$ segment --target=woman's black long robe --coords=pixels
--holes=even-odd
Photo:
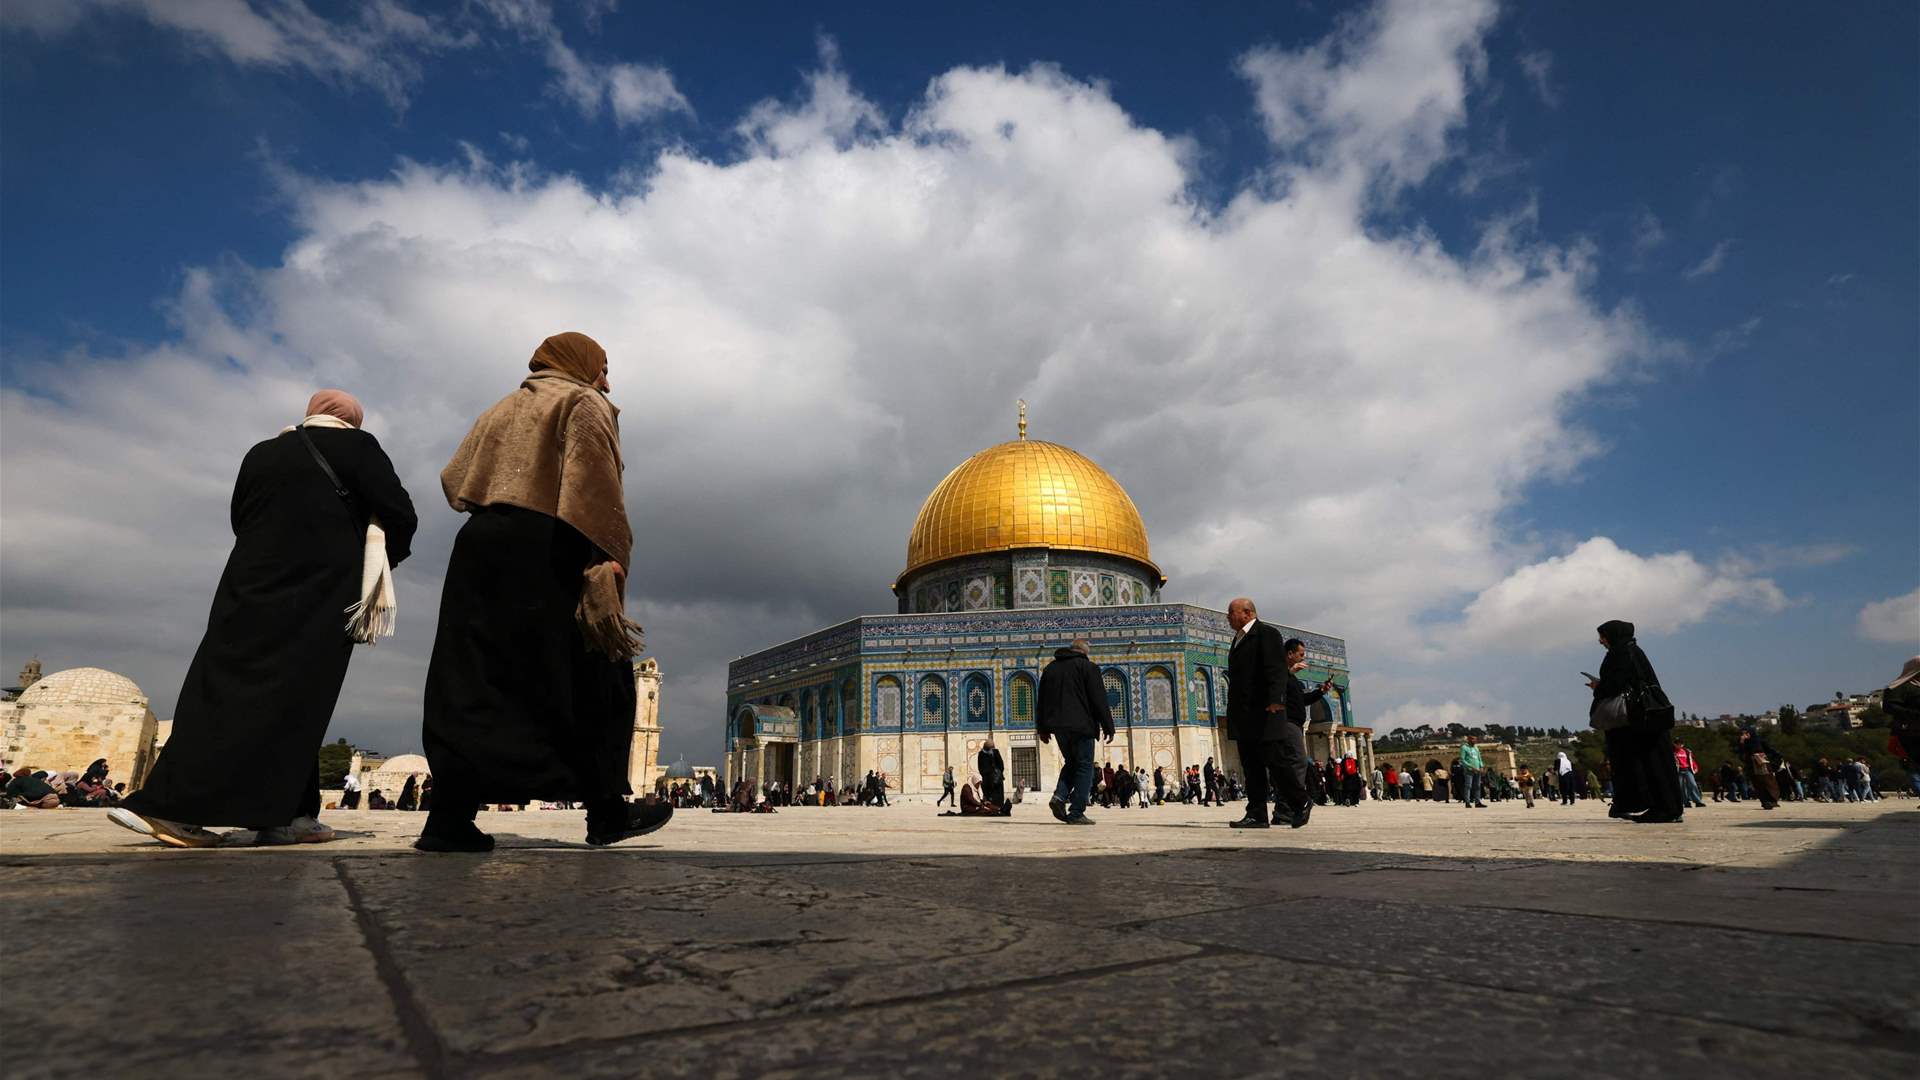
[[[585,568],[602,557],[579,531],[553,516],[509,505],[476,508],[458,533],[444,582],[438,625],[424,694],[424,743],[435,781],[437,805],[543,800],[591,801],[630,794],[627,777],[635,708],[632,665],[588,651],[574,618]]]
[[[230,509],[235,544],[216,591],[205,634],[191,664],[177,703],[172,733],[148,779],[122,804],[139,814],[204,826],[273,827],[319,811],[317,757],[351,658],[346,609],[359,598],[368,514],[380,517],[392,566],[406,559],[417,522],[410,499],[376,438],[358,429],[314,427],[306,430],[355,499],[344,503],[294,431],[254,445],[242,462]]]
[[[1613,800],[1611,816],[1645,815],[1655,818],[1679,817],[1683,810],[1671,737],[1667,728],[1650,726],[1635,722],[1604,733],[1607,758],[1613,767]],[[1635,683],[1637,675],[1653,686],[1659,686],[1657,675],[1636,643],[1630,639],[1610,646],[1601,666],[1594,695],[1596,701],[1626,692]]]

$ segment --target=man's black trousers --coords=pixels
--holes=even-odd
[[[1276,791],[1279,797],[1278,814],[1296,813],[1310,802],[1306,776],[1307,762],[1302,727],[1289,722],[1281,724],[1282,737],[1275,739],[1241,739],[1237,741],[1247,781],[1248,795],[1247,816],[1267,820],[1270,812],[1269,803]]]

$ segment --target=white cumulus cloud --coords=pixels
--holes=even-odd
[[[1856,623],[1859,636],[1871,641],[1920,646],[1920,588],[1910,593],[1865,605],[1858,614]]]
[[[1669,632],[1700,621],[1727,607],[1743,607],[1774,613],[1786,607],[1786,597],[1771,579],[1749,575],[1744,565],[1708,566],[1686,552],[1642,556],[1624,549],[1605,536],[1579,543],[1571,552],[1520,568],[1479,594],[1466,607],[1459,640],[1465,646],[1541,651],[1592,642],[1596,626],[1615,618],[1633,622],[1641,635]]]

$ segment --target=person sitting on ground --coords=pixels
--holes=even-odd
[[[391,805],[380,789],[374,789],[368,797],[368,809],[373,810],[390,810]]]
[[[54,809],[61,805],[59,794],[46,781],[44,773],[38,773],[30,767],[20,767],[6,786],[6,794],[19,800],[21,806],[33,809]]]
[[[77,782],[79,789],[86,797],[89,804],[97,806],[110,806],[117,802],[118,797],[109,778],[109,768],[107,760],[103,758],[95,760]]]
[[[59,795],[62,805],[77,808],[84,808],[93,805],[86,793],[79,787],[80,773],[72,771],[66,771],[49,777],[48,781]]]
[[[966,784],[959,788],[959,811],[948,810],[940,816],[987,816],[992,817],[1003,816],[1003,806],[985,798],[981,793],[980,777],[972,774]]]

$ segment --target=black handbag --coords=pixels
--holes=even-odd
[[[1674,727],[1676,714],[1675,709],[1661,687],[1646,676],[1637,647],[1629,646],[1635,674],[1634,681],[1624,695],[1630,720],[1636,726],[1657,730],[1668,730]]]
[[[1627,726],[1631,722],[1626,693],[1593,700],[1589,713],[1590,725],[1594,730],[1605,732]]]

